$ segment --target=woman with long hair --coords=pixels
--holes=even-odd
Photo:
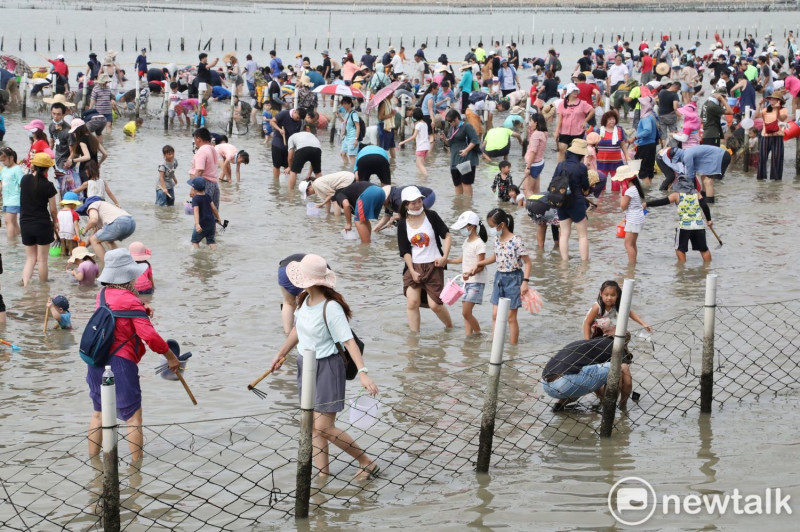
[[[55,198],[57,192],[52,182],[48,180],[48,168],[56,166],[51,156],[44,153],[37,153],[31,160],[31,167],[32,173],[24,175],[20,183],[20,226],[22,243],[25,247],[26,259],[23,269],[23,286],[27,286],[32,278],[34,266],[38,264],[39,280],[44,283],[48,280],[48,262],[50,245],[58,236],[58,213]]]
[[[270,364],[273,371],[280,368],[289,353],[296,345],[300,354],[297,363],[297,384],[302,397],[302,378],[304,358],[311,351],[317,362],[313,434],[314,459],[322,478],[330,475],[328,447],[331,442],[358,461],[360,471],[356,480],[366,480],[376,477],[380,469],[379,465],[364,452],[350,435],[335,426],[336,413],[344,409],[346,370],[344,357],[340,355],[337,344],[344,345],[358,369],[359,382],[372,395],[378,394],[378,388],[370,377],[349,324],[352,314],[350,308],[340,293],[335,290],[336,275],[328,267],[325,259],[317,255],[307,254],[300,261],[287,263],[286,274],[291,284],[303,290],[297,298],[296,324]]]
[[[79,163],[79,173],[81,184],[89,179],[86,171],[86,163],[91,160],[95,160],[99,166],[108,156],[104,147],[98,140],[95,135],[91,133],[83,120],[79,119],[74,119],[71,124],[70,132],[75,136],[75,143],[72,148],[72,152],[68,161],[71,167],[74,163]],[[102,157],[97,157],[99,153]]]

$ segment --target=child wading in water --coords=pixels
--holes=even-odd
[[[426,158],[430,149],[430,144],[427,126],[423,119],[423,113],[421,109],[415,108],[413,112],[412,117],[415,123],[413,135],[399,143],[398,146],[402,145],[416,139],[416,166],[421,175],[427,176],[428,174],[425,164]]]
[[[95,255],[89,251],[85,246],[78,246],[72,250],[71,256],[67,263],[72,264],[78,263],[78,267],[74,270],[67,270],[77,281],[80,286],[93,286],[100,270],[94,260]]]
[[[71,314],[69,311],[69,301],[64,295],[58,295],[47,301],[47,306],[51,315],[56,321],[55,329],[72,329],[71,320]]]
[[[178,165],[175,159],[175,149],[170,145],[165,145],[162,149],[163,161],[158,167],[158,176],[156,184],[156,205],[163,206],[174,206],[174,188],[176,184],[175,171]]]
[[[151,265],[148,260],[151,256],[151,250],[145,247],[143,243],[139,242],[134,242],[129,245],[129,251],[133,260],[138,263],[147,265],[147,269],[136,280],[134,289],[141,295],[153,294],[154,290],[153,270]]]
[[[462,257],[457,259],[449,259],[448,264],[462,264],[462,275],[464,282],[465,293],[462,299],[462,315],[464,319],[465,330],[467,335],[480,333],[480,325],[472,312],[475,304],[482,304],[484,290],[488,275],[484,268],[477,266],[479,262],[485,259],[486,248],[485,244],[488,238],[486,229],[477,214],[472,211],[466,211],[460,215],[457,221],[451,228],[455,231],[460,231],[462,235],[467,237],[463,244]],[[473,270],[477,272],[473,274]]]
[[[495,176],[491,189],[496,195],[499,200],[505,202],[509,201],[509,188],[514,185],[510,172],[511,164],[507,161],[501,161],[499,164],[499,168],[500,172]]]
[[[645,217],[643,207],[644,193],[635,171],[626,164],[618,167],[615,175],[611,178],[613,182],[622,182],[621,189],[622,193],[620,201],[620,207],[625,213],[625,232],[624,243],[628,258],[629,265],[636,265],[638,252],[637,243],[638,236],[642,229]]]
[[[88,180],[72,191],[77,194],[86,191],[84,195],[88,198],[95,196],[100,196],[105,202],[107,196],[111,199],[115,206],[119,207],[118,201],[105,181],[100,178],[100,172],[98,162],[90,160],[84,166]]]
[[[496,236],[494,248],[495,253],[492,257],[479,261],[470,273],[471,276],[479,272],[479,269],[496,262],[497,268],[494,279],[491,300],[493,307],[493,323],[497,317],[497,306],[501,297],[510,298],[510,309],[508,318],[510,343],[514,345],[518,344],[519,334],[519,325],[517,319],[517,313],[522,304],[522,297],[529,289],[528,285],[531,268],[531,263],[524,241],[517,235],[513,233],[514,222],[513,217],[501,209],[493,209],[487,216],[488,229],[489,236]]]
[[[586,340],[602,336],[611,336],[615,335],[617,317],[621,300],[622,290],[616,281],[610,280],[602,283],[597,300],[590,309],[583,323],[583,335]],[[632,378],[628,362],[621,364],[620,397],[619,408],[624,409],[627,405],[627,400],[632,389]],[[652,328],[639,317],[634,311],[630,309],[629,317],[641,325],[647,332],[652,332]]]
[[[80,234],[80,229],[78,223],[79,216],[74,210],[82,204],[75,192],[67,192],[61,201],[62,209],[58,212],[59,232],[59,237],[61,244],[62,256],[71,255],[72,251],[78,245],[77,238]]]
[[[194,227],[191,238],[191,243],[194,248],[199,248],[199,243],[205,238],[209,248],[216,249],[215,232],[216,222],[221,222],[216,207],[210,197],[205,194],[205,186],[206,180],[200,176],[189,180],[188,183],[192,188],[190,193],[193,202],[191,202],[194,215]]]

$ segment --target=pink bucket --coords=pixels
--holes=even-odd
[[[465,290],[462,285],[457,282],[461,277],[460,275],[448,281],[445,286],[440,295],[440,299],[447,305],[453,305],[465,294]]]

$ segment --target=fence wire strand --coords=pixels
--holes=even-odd
[[[197,422],[144,426],[144,460],[132,463],[125,426],[119,428],[121,528],[127,529],[235,530],[294,515],[299,408],[256,415]],[[440,496],[443,485],[450,491],[469,488],[474,477],[488,364],[484,363],[449,372],[433,386],[420,382],[382,391],[379,420],[362,430],[360,422],[350,423],[350,403],[337,417],[337,427],[347,431],[382,468],[378,478],[360,482],[356,461],[331,444],[329,456],[330,474],[323,478],[315,466],[310,505],[312,511],[411,505],[421,498]],[[56,528],[101,529],[103,460],[89,457],[85,432],[0,451],[0,481],[5,499],[0,502],[0,527],[4,530],[34,530]],[[750,306],[717,306],[714,375],[714,402],[716,407],[798,391],[800,378],[800,300]],[[491,467],[512,466],[556,452],[561,445],[598,438],[600,421],[598,400],[589,394],[560,412],[553,412],[554,401],[542,390],[542,370],[555,351],[505,360],[501,372]],[[631,370],[638,399],[617,415],[616,426],[641,427],[677,422],[690,412],[699,412],[699,382],[703,345],[703,308],[695,308],[654,326],[656,331],[649,340],[634,336],[629,346],[633,359]]]

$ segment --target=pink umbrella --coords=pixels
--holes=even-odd
[[[348,96],[356,98],[363,99],[364,95],[358,90],[342,84],[331,84],[320,86],[313,90],[314,93],[318,93],[330,95]]]
[[[377,108],[379,104],[387,98],[391,96],[394,92],[403,82],[396,81],[391,83],[373,95],[366,107],[366,112],[369,113],[373,109]]]

